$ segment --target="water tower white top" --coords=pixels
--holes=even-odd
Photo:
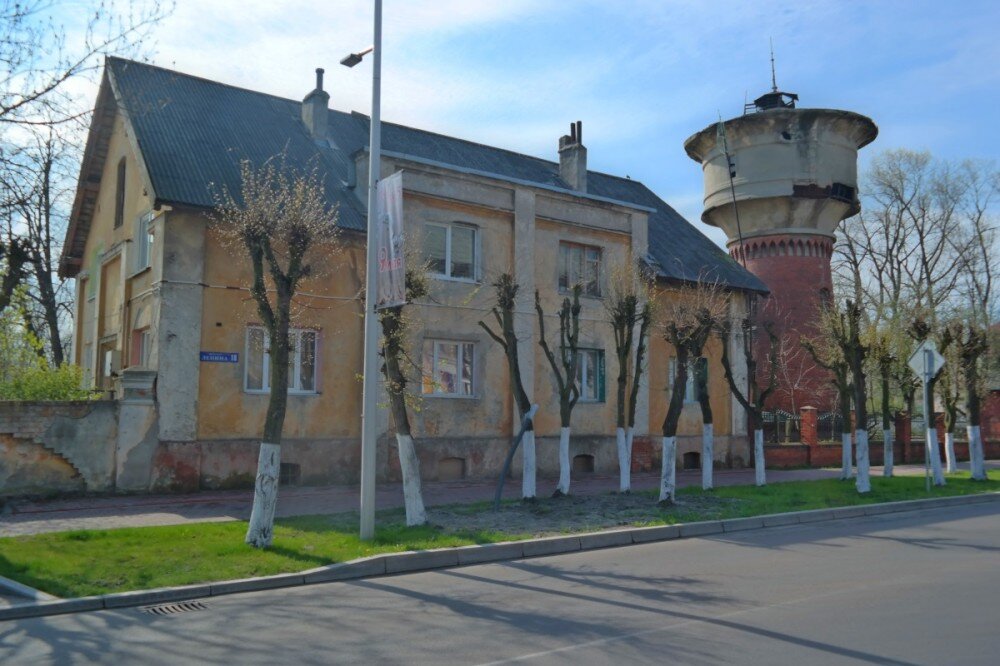
[[[724,229],[731,244],[740,238],[777,234],[819,234],[831,237],[839,221],[860,211],[857,193],[857,151],[877,137],[878,130],[872,119],[849,111],[795,108],[796,95],[775,90],[756,99],[743,116],[709,126],[686,140],[684,146],[688,156],[702,164],[704,176],[704,209],[702,221]],[[739,207],[739,229],[737,225],[734,194]]]

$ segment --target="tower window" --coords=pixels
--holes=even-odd
[[[833,183],[831,187],[830,196],[831,198],[849,203],[853,203],[855,198],[855,191],[853,187],[840,183]]]

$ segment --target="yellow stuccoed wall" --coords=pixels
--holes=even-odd
[[[84,252],[82,270],[77,280],[77,327],[74,333],[74,361],[84,367],[98,368],[98,339],[116,334],[114,345],[121,353],[123,367],[128,366],[128,336],[138,306],[150,299],[153,271],[149,269],[136,273],[134,266],[135,245],[132,241],[138,217],[151,209],[152,202],[121,115],[115,119],[108,147],[108,153],[101,175],[101,184]],[[125,158],[125,193],[123,225],[114,228],[116,188],[118,165]],[[155,262],[157,253],[154,248],[150,256]],[[89,345],[90,358],[84,358]],[[88,384],[94,383],[92,374],[88,379]]]

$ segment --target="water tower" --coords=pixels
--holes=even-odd
[[[831,255],[837,223],[861,210],[857,192],[857,151],[874,140],[878,131],[873,121],[863,115],[843,110],[796,108],[797,95],[780,91],[776,87],[746,106],[743,116],[713,124],[687,139],[684,146],[688,156],[702,164],[704,176],[704,222],[724,230],[730,255],[765,282],[772,293],[765,307],[778,332],[785,340],[789,363],[781,375],[784,382],[774,398],[774,406],[789,410],[809,404],[825,409],[830,408],[826,373],[812,367],[798,342],[800,336],[810,334],[820,304],[832,294]]]

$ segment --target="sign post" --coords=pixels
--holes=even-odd
[[[911,356],[908,362],[909,367],[921,378],[923,385],[923,405],[925,425],[925,487],[929,493],[931,482],[930,476],[931,456],[935,457],[935,477],[938,472],[937,468],[940,464],[938,456],[936,437],[932,435],[934,427],[932,382],[943,367],[945,360],[938,352],[934,341],[929,339],[921,343]]]

